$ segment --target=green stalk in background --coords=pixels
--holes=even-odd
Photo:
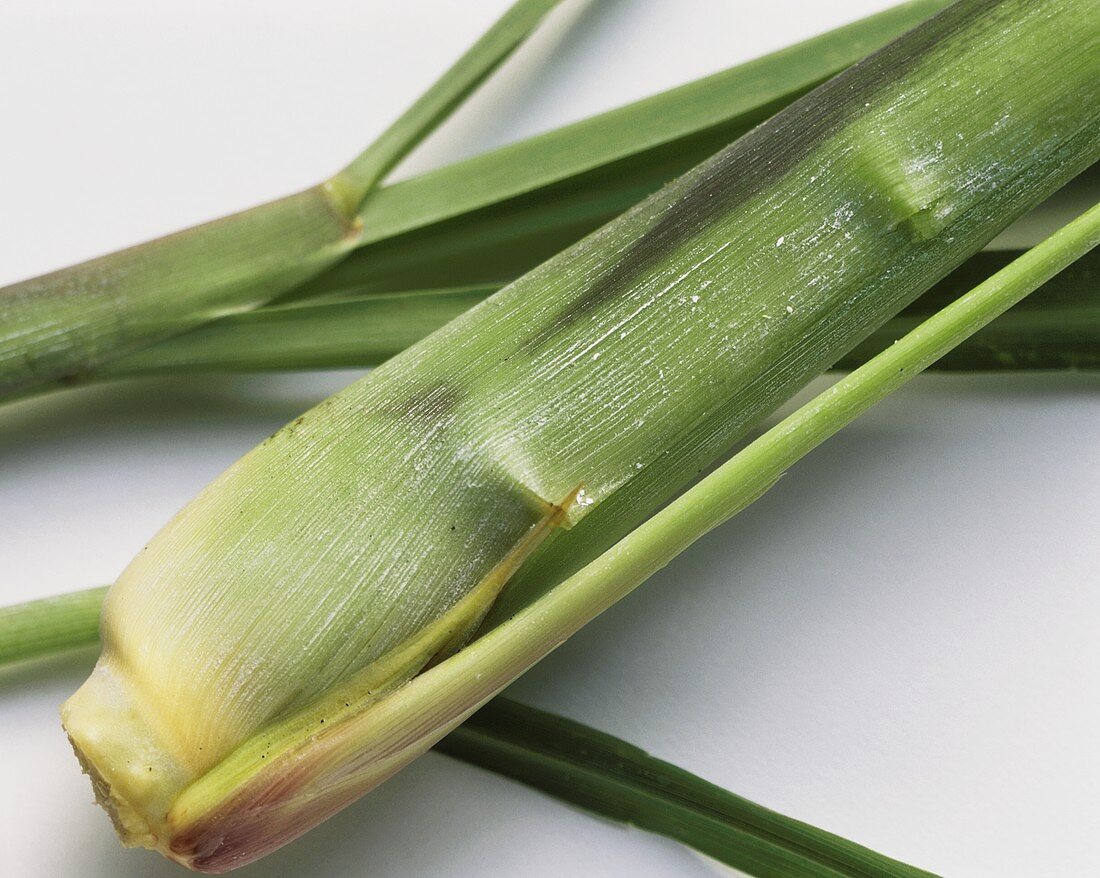
[[[903,5],[754,61],[656,96],[386,188],[375,195],[383,206],[372,218],[372,234],[382,238],[290,294],[294,302],[226,315],[166,340],[110,360],[80,378],[102,379],[198,369],[255,370],[376,366],[455,317],[561,247],[571,243],[725,142],[736,137],[837,69],[944,4],[923,0]],[[1022,310],[1006,317],[936,365],[936,369],[1093,369],[1100,360],[1095,298],[1096,280],[1090,261],[1051,283],[1059,290],[1039,292]],[[947,300],[934,289],[926,304],[916,303],[842,361],[844,369],[858,363]],[[964,266],[937,287],[951,298],[1015,256],[1018,251],[972,257],[973,267]],[[449,284],[438,289],[415,289],[426,280]]]
[[[51,655],[66,650],[98,643],[99,636],[99,619],[106,588],[94,588],[67,594],[0,608],[0,667],[13,663]]]
[[[281,202],[0,290],[0,399],[35,389],[62,386],[111,371],[111,362],[196,326],[238,316],[278,296],[298,298],[351,289],[395,290],[509,281],[613,217],[824,80],[945,6],[948,0],[916,0],[749,63],[622,108],[374,192],[370,189],[516,46],[552,3],[528,0],[513,10],[356,161],[328,183]]]
[[[396,290],[508,282],[559,252],[721,149],[815,87],[949,5],[950,0],[914,0],[735,67],[599,115],[379,189],[361,213],[367,229],[359,250],[291,295],[297,297],[352,289]]]
[[[482,694],[544,653],[612,590],[587,587],[607,564],[656,558],[649,522],[638,529],[633,551],[594,564],[570,586],[556,586],[651,514],[784,400],[1029,209],[1100,157],[1100,26],[1090,0],[963,0],[801,99],[662,191],[305,414],[232,466],[153,538],[108,592],[103,617],[103,653],[92,676],[64,706],[64,727],[126,842],[150,846],[196,869],[223,870],[249,861],[293,838],[385,779],[483,700]]]
[[[1040,288],[930,366],[931,370],[970,371],[1028,370],[1100,370],[1100,253],[1092,251],[1047,281]],[[966,263],[849,352],[836,364],[838,369],[854,369],[966,291],[1021,256],[1021,251],[992,250],[975,254]]]
[[[272,305],[222,319],[111,362],[90,377],[97,379],[196,371],[255,371],[367,367],[377,366],[496,292],[498,287],[463,287],[347,296],[333,295],[282,305]],[[1100,370],[1100,255],[1092,253],[1053,278],[1037,292],[930,367],[937,370]],[[854,368],[953,299],[1020,255],[1020,249],[979,252],[842,358],[835,366],[845,370]]]
[[[225,218],[8,287],[0,291],[0,396],[16,395],[44,383],[72,381],[121,353],[135,350],[222,315],[253,309],[312,277],[361,244],[366,233],[358,210],[383,175],[412,149],[498,66],[524,39],[558,0],[519,0],[441,79],[351,164],[333,178],[303,192]]]
[[[316,308],[269,306],[220,316],[189,332],[195,314],[183,313],[175,325],[162,313],[167,340],[114,357],[63,382],[200,369],[235,370],[332,368],[377,365],[472,306],[515,276],[580,237],[839,69],[944,5],[943,0],[919,0],[886,11],[760,59],[618,109],[383,189],[369,236],[381,238],[288,295],[317,302]],[[1068,277],[1050,302],[1044,292],[1033,298],[1023,314],[1004,319],[937,365],[937,369],[1096,368],[1095,278],[1075,269],[1081,289],[1068,290]],[[387,141],[392,144],[401,132],[455,102],[464,90],[444,77],[430,102],[425,99],[390,129]],[[847,368],[878,348],[880,338],[893,337],[936,308],[934,299],[884,328],[841,364]],[[365,167],[389,169],[404,153],[390,148],[373,148],[364,154]],[[515,11],[521,20],[485,38],[512,41],[539,11],[533,7]],[[977,255],[975,269],[986,271],[998,258]],[[427,279],[450,284],[437,290],[413,289]],[[970,284],[987,275],[961,269],[956,274]],[[482,281],[478,286],[455,287],[463,282]]]

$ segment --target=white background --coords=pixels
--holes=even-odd
[[[1098,570],[1100,376],[923,377],[798,465],[769,495],[593,624],[514,687],[513,694],[618,734],[745,796],[918,865],[954,876],[1095,875],[1100,861]],[[15,280],[302,188],[335,170],[401,110],[504,9],[506,0],[95,0],[6,0],[0,7],[0,283]],[[0,409],[0,603],[109,582],[156,528],[216,473],[279,425],[353,377],[345,374],[138,381],[75,391]],[[605,823],[495,776],[433,754],[292,846],[241,873],[254,876],[708,875],[716,868],[672,842]],[[407,173],[570,121],[723,68],[889,5],[883,0],[731,2],[727,0],[606,0],[566,5],[492,84],[405,167]],[[58,727],[57,706],[84,678],[92,654],[0,673],[0,874],[15,876],[168,876],[181,870],[147,852],[120,849]]]

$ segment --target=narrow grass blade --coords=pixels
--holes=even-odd
[[[518,0],[475,44],[373,143],[343,170],[327,183],[346,203],[351,211],[360,209],[365,199],[389,171],[456,109],[472,93],[522,44],[560,0]]]
[[[405,289],[507,281],[537,265],[719,150],[808,91],[948,5],[949,0],[914,0],[742,65],[591,118],[382,188],[374,194],[361,213],[366,226],[362,249],[294,294],[295,298],[352,288]]]
[[[928,878],[931,874],[882,855],[840,837],[775,812],[733,794],[621,740],[564,718],[498,696],[435,745],[436,750],[504,775],[602,816],[672,838],[755,878]]]

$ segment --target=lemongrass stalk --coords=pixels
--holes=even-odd
[[[197,869],[226,869],[279,846],[357,797],[419,753],[421,733],[457,721],[455,701],[432,680],[458,687],[452,672],[500,641],[491,631],[454,655],[489,611],[532,599],[531,585],[551,586],[655,509],[763,416],[1017,217],[1094,161],[1100,152],[1100,27],[1087,0],[964,0],[815,91],[621,218],[498,293],[285,428],[226,471],[147,545],[107,594],[103,618],[104,652],[91,677],[64,707],[65,728],[126,842],[147,845]],[[421,712],[403,713],[428,685],[440,697]],[[523,625],[525,648],[547,643]],[[545,634],[556,635],[552,610]]]
[[[222,319],[110,362],[91,377],[97,379],[201,371],[260,371],[372,367],[382,363],[497,291],[496,287],[462,287],[445,289],[321,297],[285,305],[272,305]],[[1100,366],[1100,255],[1091,254],[1066,269],[1030,297],[930,367],[944,371],[1095,370]],[[1020,255],[1019,249],[979,252],[834,364],[839,369],[853,369],[951,300]]]
[[[254,845],[286,818],[285,811],[315,818],[324,805],[343,802],[356,781],[373,786],[447,734],[475,709],[593,618],[635,588],[697,540],[759,498],[801,457],[909,380],[938,357],[1026,295],[1075,258],[1100,244],[1100,205],[1041,244],[789,416],[587,566],[500,625],[482,634],[464,649],[367,707],[351,706],[356,695],[354,685],[336,693],[315,716],[329,719],[325,730],[315,729],[307,741],[286,722],[269,728],[259,746],[240,751],[183,792],[173,805],[180,832],[189,843],[217,829],[223,835],[193,866],[220,869],[234,861],[226,858],[225,839],[248,838]],[[228,812],[213,806],[231,790]],[[286,785],[286,772],[294,771],[293,783]],[[265,762],[258,770],[253,763],[262,756]]]
[[[275,298],[333,264],[365,240],[359,209],[382,175],[438,125],[517,46],[558,0],[518,0],[514,7],[420,99],[347,168],[329,180],[300,193],[175,234],[0,289],[0,397],[20,394],[45,383],[73,381],[119,354],[135,350],[225,314],[249,310]]]

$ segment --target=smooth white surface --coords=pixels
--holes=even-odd
[[[1100,556],[1100,376],[923,377],[808,458],[753,508],[711,536],[518,682],[512,694],[621,735],[734,791],[918,865],[953,876],[1093,875],[1100,860],[1099,826]],[[394,2],[267,0],[7,0],[0,8],[0,103],[4,148],[0,171],[0,284],[304,187],[335,169],[394,116],[507,5],[503,0]],[[108,582],[168,516],[239,454],[353,375],[345,374],[141,381],[76,391],[0,409],[0,603]],[[241,875],[411,876],[708,875],[715,868],[671,842],[601,822],[512,783],[432,754],[332,821]],[[732,2],[728,0],[606,0],[569,4],[480,97],[408,164],[405,173],[581,117],[722,68],[889,5],[881,0]],[[183,874],[153,854],[120,849],[60,731],[56,707],[81,681],[93,657],[89,653],[0,675],[0,876],[143,876]]]

